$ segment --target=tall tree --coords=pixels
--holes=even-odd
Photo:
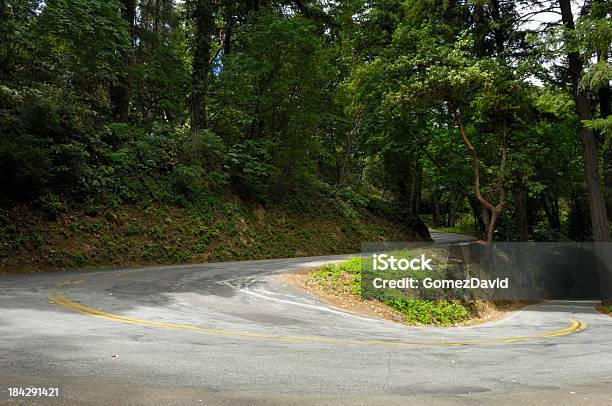
[[[127,121],[129,115],[130,93],[129,73],[124,70],[118,76],[111,84],[110,89],[110,99],[113,115],[118,121]],[[127,26],[129,30],[131,40],[131,44],[130,48],[126,50],[124,56],[126,67],[129,66],[132,60],[132,49],[135,37],[135,26],[136,0],[123,0],[122,5],[121,15],[128,22]]]
[[[612,90],[610,86],[610,81],[612,74],[609,62],[610,52],[610,30],[607,30],[608,35],[601,35],[597,41],[600,45],[596,51],[598,64],[596,65],[609,67],[600,69],[606,73],[600,76],[601,79],[597,91],[600,108],[600,120],[605,123],[612,114]],[[606,205],[608,216],[608,220],[612,222],[612,142],[607,142],[606,138],[612,137],[610,125],[609,121],[607,127],[599,130],[603,134],[602,139],[604,146],[603,156],[604,168],[604,181],[605,187]],[[596,20],[597,31],[606,32],[597,26],[606,24],[610,27],[610,18],[612,18],[612,5],[602,0],[594,0],[590,17]]]
[[[588,94],[580,85],[583,73],[583,64],[579,52],[570,48],[567,54],[573,96],[575,100],[577,113],[580,120],[579,131],[582,144],[582,154],[584,162],[584,169],[587,186],[591,218],[593,237],[596,242],[605,242],[610,241],[610,235],[604,197],[602,190],[599,169],[599,163],[596,140],[592,129],[585,126],[584,121],[592,120],[591,104]],[[569,32],[576,30],[570,0],[559,0],[559,5],[561,12],[564,28]]]
[[[192,79],[190,101],[190,117],[191,131],[195,133],[206,127],[206,99],[209,80],[209,75],[211,67],[211,56],[214,36],[216,33],[216,28],[214,18],[214,14],[216,6],[216,1],[212,0],[190,0],[189,5],[193,20],[194,26],[194,35],[192,69]]]

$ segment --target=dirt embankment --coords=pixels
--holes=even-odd
[[[147,206],[127,205],[103,211],[94,215],[76,211],[65,211],[52,221],[26,207],[0,208],[0,273],[35,272],[39,271],[114,266],[199,263],[205,262],[311,256],[359,252],[362,241],[418,241],[430,237],[422,234],[422,229],[398,223],[394,217],[386,216],[379,212],[362,208],[357,209],[341,201],[324,202],[308,210],[293,210],[277,206],[266,207],[236,200],[222,200],[209,207],[178,207],[153,204]]]

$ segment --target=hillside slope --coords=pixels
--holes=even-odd
[[[65,210],[53,220],[46,219],[44,215],[25,207],[0,209],[0,272],[14,272],[147,264],[171,264],[234,260],[291,257],[358,252],[363,241],[406,241],[430,239],[426,227],[418,220],[407,218],[372,208],[356,207],[347,202],[331,198],[310,202],[304,207],[275,205],[269,206],[225,198],[212,200],[206,205],[182,207],[153,204],[144,206],[124,205],[92,215],[79,211]]]

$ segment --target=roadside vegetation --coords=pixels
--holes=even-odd
[[[361,312],[375,309],[374,315],[410,325],[422,325],[449,326],[488,320],[498,316],[502,312],[523,305],[518,302],[512,305],[508,303],[497,303],[481,301],[433,300],[397,298],[386,300],[361,300],[361,257],[355,257],[347,261],[337,264],[328,264],[302,274],[302,278],[297,280],[293,279],[292,283],[304,288],[330,302],[337,305],[339,301],[346,303],[356,303],[362,306],[342,306],[346,309]],[[312,289],[313,285],[320,289]],[[385,307],[393,311],[386,311]]]
[[[273,206],[247,203],[237,199],[210,196],[206,205],[188,206],[177,206],[154,203],[123,205],[112,209],[106,208],[95,215],[74,210],[58,213],[53,220],[22,207],[0,210],[0,271],[15,272],[144,264],[172,264],[231,260],[293,257],[358,252],[362,241],[384,241],[427,240],[429,235],[416,233],[410,224],[404,224],[395,214],[356,207],[340,199],[322,196],[310,207]]]
[[[612,306],[608,306],[600,304],[597,307],[597,308],[600,312],[609,316],[612,317]]]
[[[428,238],[421,216],[429,216],[430,225],[491,241],[609,241],[612,210],[612,145],[610,44],[612,37],[610,1],[586,1],[580,11],[571,0],[529,1],[319,0],[185,0],[14,0],[0,4],[0,266],[63,267],[248,258],[353,251],[360,240]],[[547,24],[538,23],[543,12],[558,19]]]
[[[421,217],[428,227],[437,231],[457,234],[477,238],[481,237],[478,226],[474,221],[473,217],[469,215],[463,214],[451,222],[443,222],[436,224],[433,220],[432,215],[421,215]]]

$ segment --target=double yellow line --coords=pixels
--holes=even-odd
[[[71,299],[64,291],[56,292],[52,291],[48,294],[50,302],[80,313],[113,321],[143,326],[175,330],[181,330],[214,335],[272,340],[292,342],[324,343],[337,344],[362,345],[407,346],[450,346],[485,345],[518,342],[523,341],[559,337],[579,332],[587,327],[586,323],[578,320],[571,320],[571,324],[563,329],[535,335],[515,336],[504,338],[498,338],[475,340],[441,341],[397,341],[354,339],[346,339],[319,337],[306,337],[279,335],[268,335],[264,334],[211,329],[190,325],[159,322],[143,320],[110,313],[80,304]],[[66,286],[71,284],[62,284]]]

